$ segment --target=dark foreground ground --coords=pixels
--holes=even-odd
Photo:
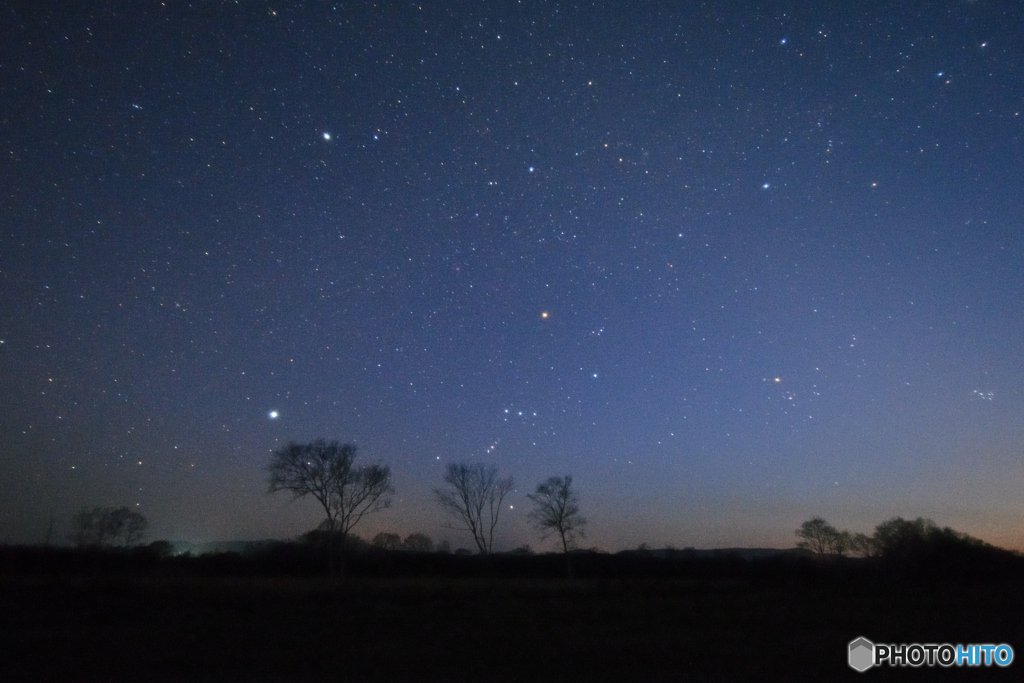
[[[629,681],[1014,680],[1024,680],[1024,660],[1003,669],[872,669],[860,675],[846,666],[846,643],[862,635],[876,642],[1009,643],[1024,658],[1024,592],[1019,583],[965,587],[871,582],[792,581],[763,584],[749,580],[683,579],[351,578],[343,582],[327,578],[104,576],[90,577],[8,575],[0,578],[0,681]]]

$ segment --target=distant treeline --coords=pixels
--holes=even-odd
[[[573,576],[578,579],[676,579],[765,581],[774,583],[889,579],[965,583],[1007,580],[1018,581],[1024,576],[1024,556],[985,544],[953,542],[945,535],[932,547],[926,542],[910,550],[901,546],[898,555],[881,554],[870,557],[834,557],[826,561],[806,550],[737,549],[712,551],[689,549],[636,549],[611,554],[589,550],[572,552]],[[122,575],[172,577],[318,577],[326,575],[325,557],[331,550],[320,532],[313,532],[296,541],[267,541],[248,544],[236,550],[193,555],[189,553],[175,554],[173,545],[163,540],[133,548],[113,547],[74,548],[31,546],[0,546],[0,575],[73,576]],[[557,578],[566,576],[564,554],[534,554],[525,549],[487,555],[380,548],[350,535],[347,543],[348,576],[368,578]]]
[[[1024,557],[926,519],[905,520],[897,516],[878,525],[871,536],[838,529],[819,516],[807,521],[796,530],[797,549],[786,551],[707,551],[639,548],[610,555],[595,548],[581,548],[588,527],[571,474],[549,476],[526,496],[532,506],[527,516],[541,540],[555,538],[561,557],[534,554],[528,545],[507,553],[494,552],[494,533],[515,480],[499,473],[497,466],[481,463],[453,462],[446,465],[441,485],[433,489],[434,499],[454,526],[472,538],[477,555],[462,547],[453,552],[447,539],[437,543],[425,534],[380,532],[368,543],[352,532],[364,517],[389,508],[394,491],[389,467],[379,464],[357,466],[355,445],[320,439],[307,443],[290,442],[273,452],[268,467],[268,493],[283,492],[316,502],[325,517],[317,527],[294,542],[265,542],[238,547],[224,546],[200,553],[163,541],[141,545],[149,520],[129,507],[83,509],[72,518],[72,539],[77,551],[49,547],[56,523],[52,515],[44,548],[7,548],[2,555],[9,571],[107,571],[137,570],[206,575],[319,575],[344,576],[348,573],[367,576],[470,576],[483,575],[592,577],[629,576],[863,575],[968,580],[978,577],[1019,575]]]

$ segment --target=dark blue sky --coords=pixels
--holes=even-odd
[[[136,505],[151,521],[151,537],[194,540],[295,536],[320,521],[314,504],[266,495],[268,454],[288,440],[336,439],[358,443],[362,459],[391,465],[397,491],[392,509],[357,528],[358,533],[421,531],[468,547],[469,539],[447,528],[429,495],[449,461],[491,462],[517,480],[498,545],[540,544],[526,525],[526,494],[550,474],[573,473],[595,546],[790,546],[798,524],[814,515],[859,532],[895,515],[926,517],[1001,545],[1023,549],[1024,388],[1024,11],[1016,2],[884,3],[589,3],[531,2],[190,4],[170,2],[49,3],[4,9],[0,32],[0,480],[0,541],[41,541],[51,513],[64,521],[81,506]]]

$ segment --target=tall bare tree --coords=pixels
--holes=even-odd
[[[102,546],[106,539],[105,526],[102,522],[102,508],[87,509],[83,508],[73,516],[71,521],[72,525],[71,539],[77,547]]]
[[[356,446],[318,439],[308,444],[289,443],[273,453],[268,470],[270,474],[269,492],[290,491],[296,499],[311,495],[320,504],[326,515],[324,528],[343,551],[350,531],[366,515],[388,508],[391,502],[388,494],[394,492],[390,482],[390,470],[387,466],[376,464],[355,468]],[[334,552],[330,552],[331,572],[334,573]]]
[[[466,530],[471,533],[482,555],[490,555],[493,543],[493,533],[499,518],[503,500],[515,485],[512,477],[498,478],[498,468],[492,465],[459,463],[451,463],[446,468],[443,487],[434,489],[435,498],[443,510]]]
[[[50,546],[54,536],[57,522],[56,514],[52,511],[49,516],[47,528],[44,539],[44,546]]]
[[[583,528],[588,522],[580,513],[578,498],[572,487],[572,475],[566,475],[562,477],[553,476],[537,486],[536,493],[526,495],[534,505],[534,509],[529,513],[529,517],[544,539],[552,535],[558,535],[564,554],[575,548],[576,540],[585,536]]]

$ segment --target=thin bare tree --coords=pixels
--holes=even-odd
[[[72,526],[71,539],[79,548],[88,547],[99,547],[106,541],[105,526],[102,522],[103,508],[97,508],[89,509],[83,508],[73,516],[71,522]]]
[[[50,546],[55,534],[57,521],[56,514],[51,511],[49,518],[46,532],[44,538],[44,546]]]
[[[290,491],[296,499],[311,495],[323,509],[327,519],[323,526],[330,539],[341,548],[342,571],[344,571],[344,547],[351,529],[366,515],[388,508],[391,502],[388,494],[394,492],[390,482],[390,470],[387,466],[376,464],[355,468],[356,446],[318,439],[308,444],[289,443],[273,453],[268,470],[270,474],[269,492]],[[334,551],[330,553],[330,573],[334,573]]]
[[[481,555],[490,555],[493,544],[493,533],[498,521],[503,501],[514,485],[512,477],[498,478],[498,468],[492,465],[459,463],[450,463],[446,468],[444,479],[445,487],[434,489],[435,498],[443,510],[466,530],[471,532]]]
[[[126,507],[122,507],[112,511],[110,515],[110,528],[112,537],[121,538],[125,546],[133,546],[138,544],[143,536],[148,525],[148,520],[141,514],[133,511]]]
[[[578,498],[572,487],[572,475],[566,475],[562,477],[553,476],[537,486],[536,493],[526,495],[534,505],[534,509],[529,513],[529,517],[544,539],[552,535],[558,535],[564,554],[576,548],[576,540],[585,536],[584,527],[588,522],[580,513]]]

